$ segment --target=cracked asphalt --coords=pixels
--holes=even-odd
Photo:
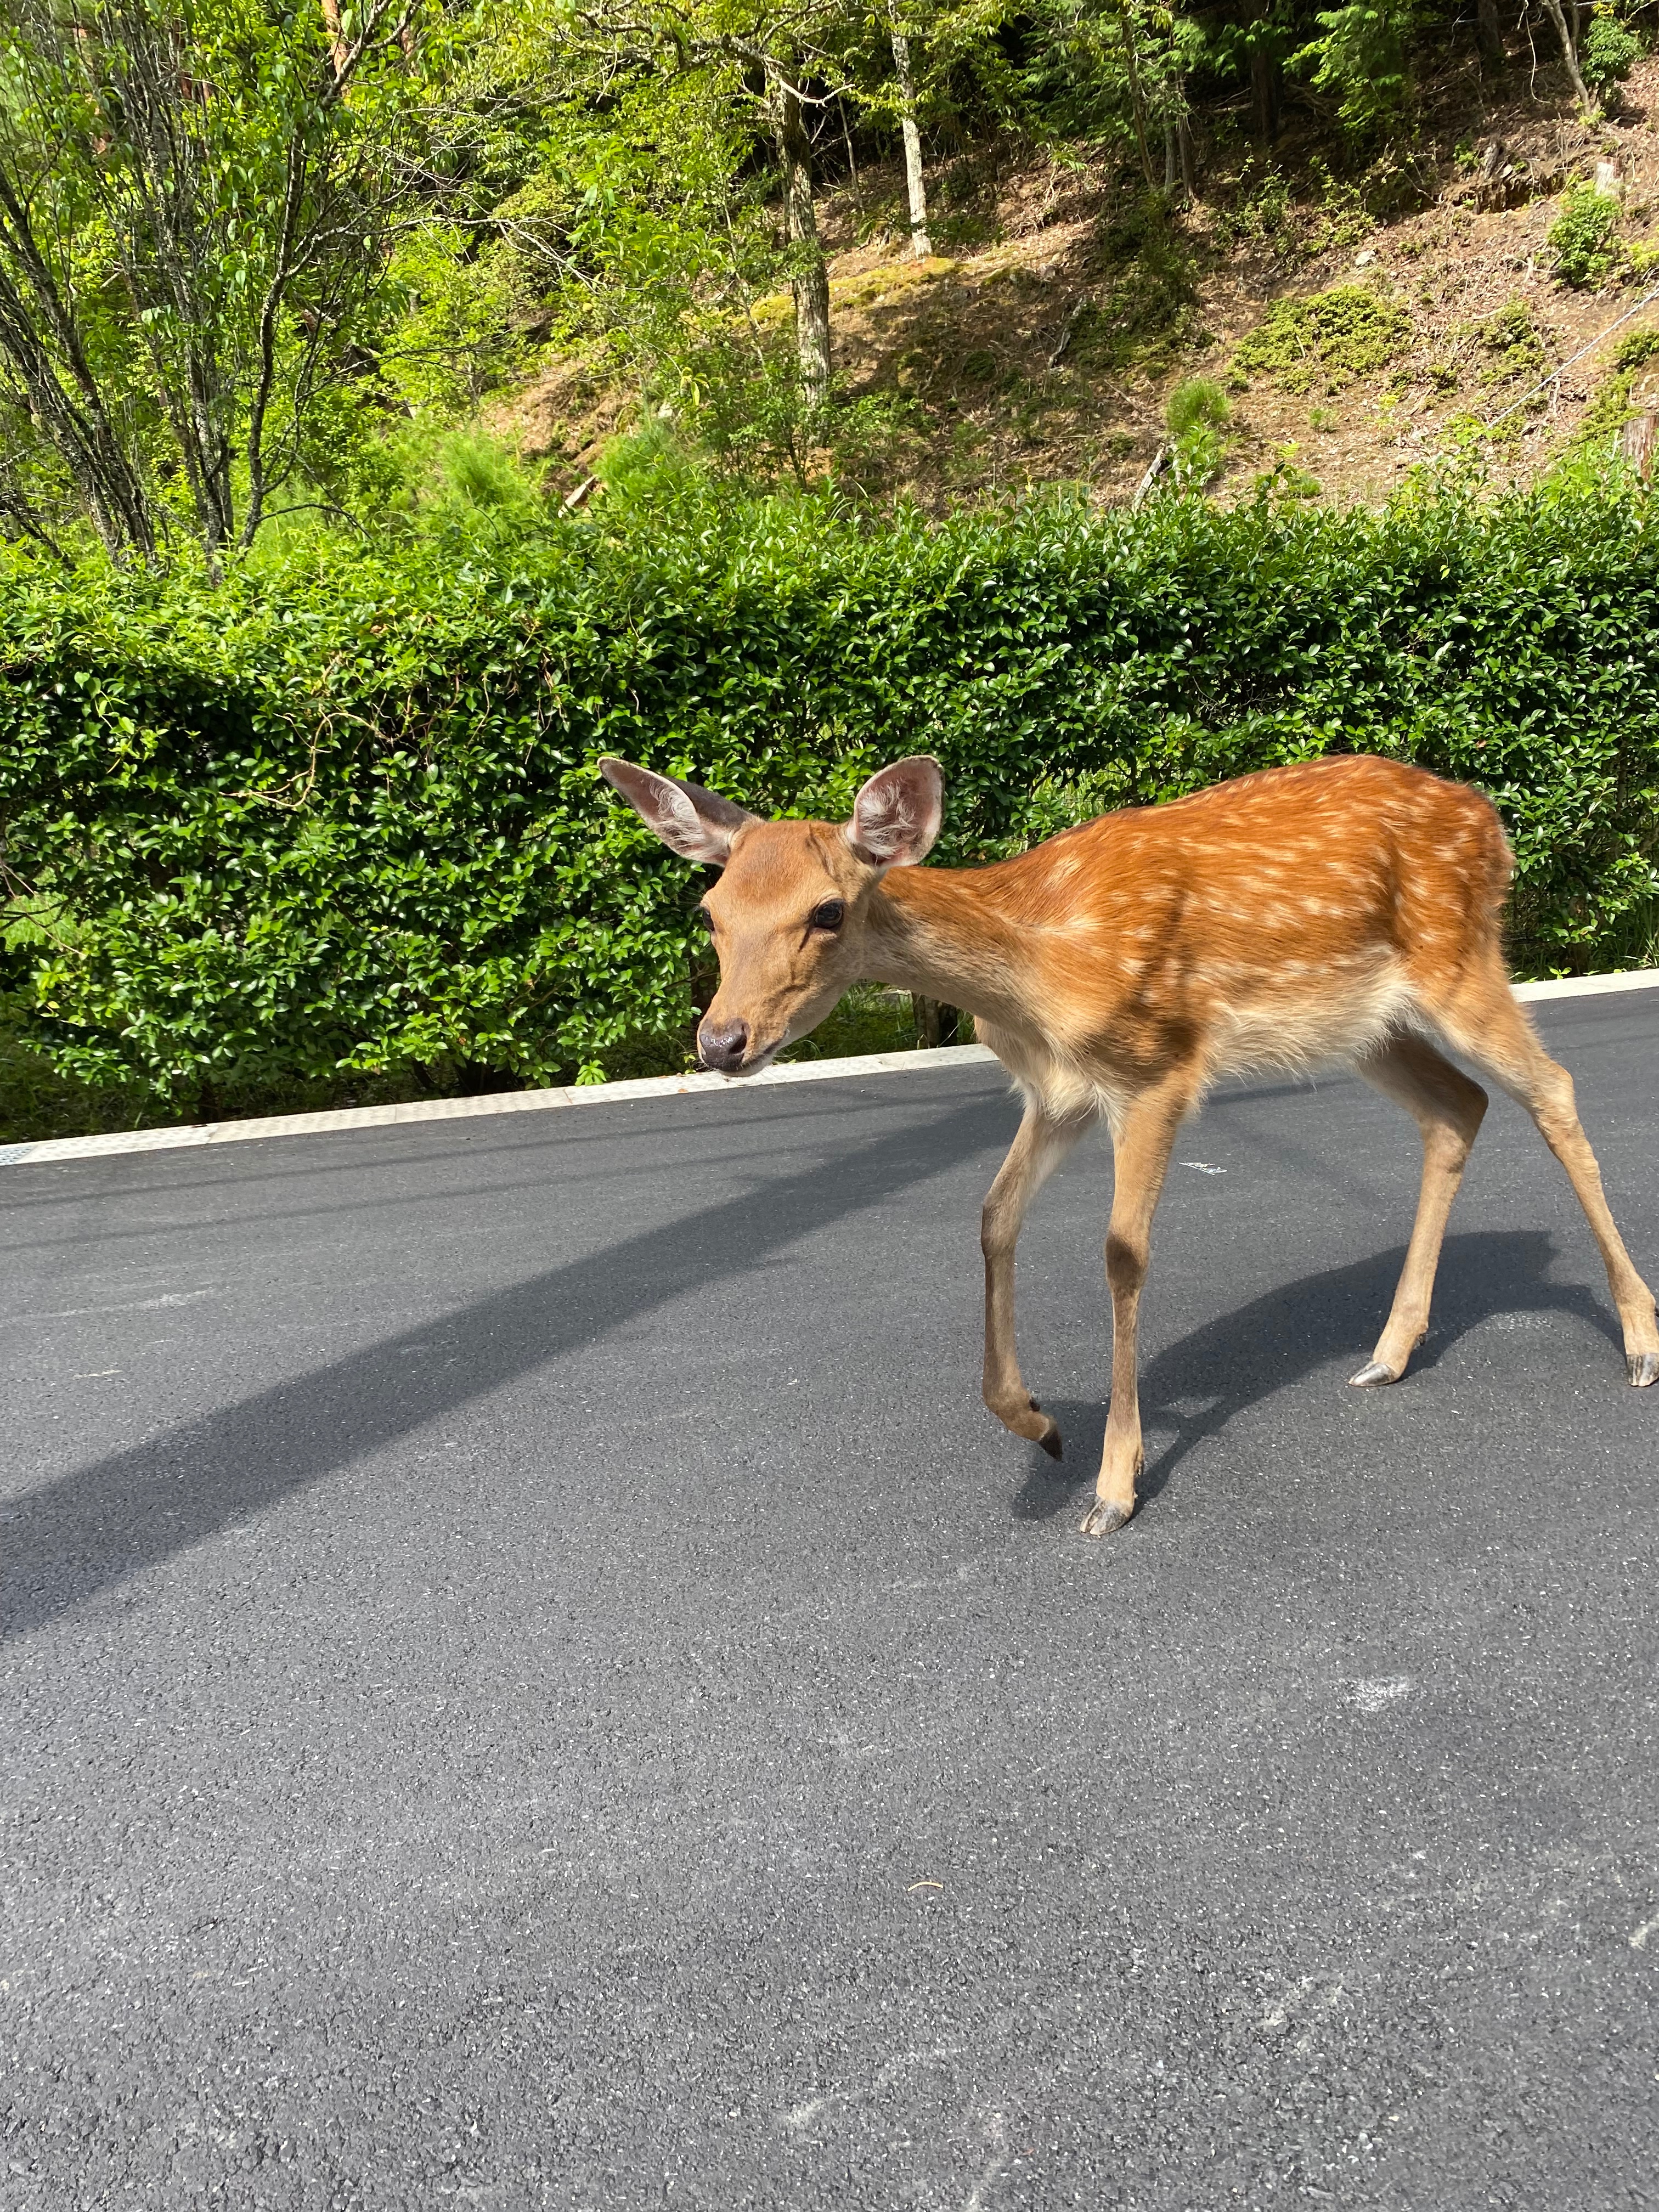
[[[1159,1218],[1142,1334],[1149,1471],[1137,1520],[1104,1544],[1076,1534],[1104,1425],[1106,1147],[1083,1147],[1037,1204],[1020,1255],[1026,1376],[1066,1432],[1061,1466],[1004,1434],[978,1405],[978,1205],[1017,1117],[999,1071],[979,1066],[3,1170],[4,2166],[6,2212],[141,2208],[866,2208],[1632,2207],[1659,2205],[1659,1393],[1628,1389],[1598,1261],[1560,1173],[1516,1110],[1494,1104],[1452,1220],[1431,1339],[1394,1390],[1344,1388],[1378,1333],[1411,1218],[1418,1140],[1404,1115],[1351,1080],[1231,1090],[1185,1133]],[[1659,1277],[1659,992],[1544,1005],[1637,1264]]]

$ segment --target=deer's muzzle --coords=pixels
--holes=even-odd
[[[737,1073],[741,1066],[750,1043],[750,1029],[745,1021],[740,1019],[716,1024],[706,1019],[698,1030],[698,1047],[701,1061],[706,1068],[726,1073]]]

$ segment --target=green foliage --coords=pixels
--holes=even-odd
[[[1001,24],[1025,30],[1029,58],[1013,75],[1023,118],[1044,135],[1083,139],[1118,139],[1133,147],[1148,186],[1155,184],[1162,165],[1164,126],[1186,116],[1186,76],[1208,58],[1208,41],[1196,14],[1150,0],[1042,0],[1030,15],[1012,6],[997,10]]]
[[[1599,91],[1625,79],[1645,50],[1640,33],[1618,12],[1604,5],[1598,7],[1580,41],[1578,53],[1580,72],[1587,84]]]
[[[1411,33],[1419,15],[1416,0],[1346,0],[1346,3],[1318,13],[1318,34],[1291,58],[1291,67],[1308,72],[1316,88],[1338,96],[1339,117],[1345,129],[1357,136],[1370,132],[1395,115],[1404,104],[1411,85],[1407,58]]]
[[[819,498],[745,501],[669,467],[582,519],[503,535],[459,564],[415,542],[402,556],[319,554],[222,586],[84,568],[68,580],[17,561],[0,603],[0,823],[9,909],[0,989],[17,1048],[150,1115],[257,1094],[475,1080],[543,1082],[681,1065],[690,1034],[697,884],[607,792],[593,763],[611,750],[707,782],[760,811],[844,817],[856,784],[884,757],[932,750],[949,775],[945,865],[996,856],[1101,806],[1164,799],[1223,775],[1337,750],[1378,750],[1480,782],[1499,801],[1518,850],[1514,952],[1523,972],[1612,965],[1646,946],[1659,888],[1659,550],[1644,499],[1578,483],[1491,506],[1414,496],[1384,515],[1306,509],[1288,477],[1231,513],[1186,500],[1103,516],[1061,499],[935,527],[905,515],[885,526]]]
[[[1659,357],[1659,331],[1641,331],[1626,334],[1615,349],[1612,368],[1601,383],[1580,422],[1574,441],[1577,448],[1593,450],[1605,447],[1637,410],[1634,396],[1638,372]]]
[[[1179,486],[1203,489],[1219,474],[1225,458],[1226,435],[1231,416],[1231,405],[1222,386],[1212,378],[1192,377],[1176,386],[1166,404],[1165,422],[1172,443],[1176,481]]]
[[[1310,222],[1305,249],[1311,256],[1357,245],[1376,230],[1377,222],[1366,194],[1370,175],[1362,181],[1338,178],[1316,155],[1310,159],[1309,167],[1317,187],[1316,208]]]
[[[1141,195],[1107,227],[1099,246],[1103,292],[1077,348],[1079,359],[1118,371],[1140,366],[1154,375],[1165,372],[1198,335],[1197,299],[1190,246],[1162,193],[1148,192]]]
[[[1289,180],[1271,161],[1258,173],[1254,155],[1247,159],[1239,178],[1235,204],[1215,218],[1216,240],[1224,251],[1242,245],[1259,248],[1285,260],[1296,258],[1303,249],[1303,240],[1292,206]]]
[[[440,195],[444,167],[477,152],[465,56],[487,0],[449,9],[376,0],[342,11],[331,34],[318,7],[295,11],[264,0],[96,0],[76,9],[0,0],[0,509],[11,530],[66,546],[89,527],[112,552],[154,558],[182,533],[213,559],[255,537],[266,503],[281,494],[338,502],[356,447],[379,428],[388,398],[374,350],[389,297],[409,290],[408,275],[387,283],[388,261],[416,256],[415,217]],[[436,253],[428,289],[451,282],[464,236],[453,232]]]
[[[1477,379],[1483,388],[1494,389],[1525,378],[1534,379],[1543,368],[1546,356],[1543,340],[1525,304],[1513,298],[1479,325],[1477,333],[1480,348],[1486,357]]]
[[[1295,442],[1288,442],[1278,447],[1273,468],[1258,474],[1252,482],[1252,499],[1258,510],[1280,510],[1320,498],[1322,488],[1318,481],[1297,459],[1298,449]]]
[[[1266,374],[1291,392],[1305,392],[1317,382],[1324,392],[1335,392],[1352,379],[1388,366],[1409,347],[1414,332],[1409,314],[1376,290],[1346,285],[1304,299],[1280,299],[1264,320],[1235,350],[1234,367],[1246,374]]]
[[[1572,185],[1563,196],[1561,210],[1545,237],[1558,279],[1571,289],[1598,289],[1608,280],[1620,263],[1619,204],[1611,196],[1599,192],[1592,184]]]

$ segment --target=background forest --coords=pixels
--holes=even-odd
[[[1560,351],[1547,314],[1513,284],[1486,316],[1448,317],[1444,283],[1505,215],[1549,204],[1554,228],[1515,238],[1560,291],[1592,292],[1658,261],[1618,123],[1644,55],[1645,10],[1571,0],[4,0],[0,7],[0,517],[15,536],[71,556],[89,532],[114,556],[175,556],[188,545],[214,566],[319,521],[376,536],[447,489],[463,501],[570,495],[622,429],[750,480],[919,490],[933,501],[1032,478],[1142,468],[1178,371],[1214,362],[1176,406],[1189,473],[1252,441],[1225,386],[1254,380],[1306,410],[1316,435],[1348,410],[1328,403],[1382,371],[1398,416],[1423,378],[1484,403]],[[1414,284],[1386,268],[1378,239],[1396,238]]]
[[[1143,1],[525,1],[0,0],[0,1134],[679,1066],[707,967],[689,916],[696,887],[602,796],[591,763],[606,746],[713,780],[758,807],[829,809],[887,754],[927,745],[953,775],[950,859],[987,857],[1109,805],[1164,796],[1245,766],[1362,744],[1474,777],[1499,799],[1520,851],[1516,958],[1535,973],[1648,958],[1659,881],[1659,606],[1640,432],[1659,367],[1659,155],[1648,6],[1549,0],[1236,0],[1173,9]],[[897,1042],[911,1012],[869,997],[807,1050]]]

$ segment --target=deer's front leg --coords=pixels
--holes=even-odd
[[[1105,1248],[1106,1271],[1112,1299],[1114,1334],[1110,1406],[1095,1502],[1081,1525],[1084,1534],[1108,1534],[1123,1525],[1134,1511],[1136,1483],[1145,1461],[1138,1399],[1138,1310],[1150,1261],[1152,1224],[1179,1122],[1194,1099],[1191,1085],[1170,1083],[1133,1103],[1115,1135],[1114,1200]]]
[[[1088,1126],[1086,1121],[1059,1121],[1030,1103],[1016,1138],[984,1203],[981,1241],[985,1262],[986,1324],[982,1393],[986,1405],[1012,1432],[1037,1443],[1056,1460],[1061,1456],[1060,1434],[1054,1420],[1042,1413],[1021,1379],[1016,1347],[1014,1285],[1015,1251],[1021,1223],[1033,1197]]]

